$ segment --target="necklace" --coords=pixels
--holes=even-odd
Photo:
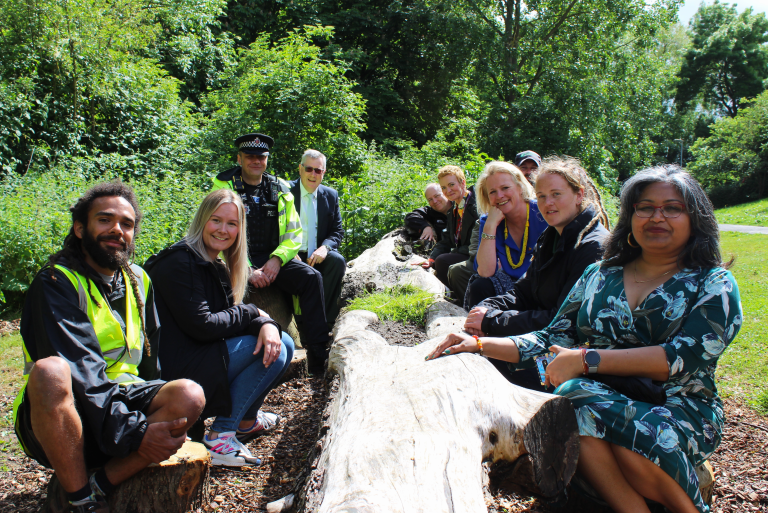
[[[649,280],[638,281],[637,276],[637,263],[636,261],[633,267],[633,274],[634,282],[637,283],[646,283],[662,277],[667,275],[676,270],[678,268],[674,268],[664,273],[653,278],[647,279]]]
[[[515,264],[512,259],[509,246],[505,244],[506,250],[506,255],[508,262],[514,270],[518,268],[523,264],[526,254],[526,249],[528,238],[529,228],[530,203],[527,207],[527,212],[525,230],[521,248],[521,253],[519,262]],[[505,220],[504,232],[505,242],[508,237],[508,231],[506,219]]]

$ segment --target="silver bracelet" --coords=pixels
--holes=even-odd
[[[482,240],[483,239],[487,239],[492,240],[496,239],[496,235],[489,235],[483,232],[481,235]]]

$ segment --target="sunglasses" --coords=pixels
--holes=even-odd
[[[652,218],[656,210],[660,211],[663,217],[668,218],[676,218],[680,216],[686,208],[682,203],[671,203],[660,206],[656,206],[648,203],[637,203],[633,205],[636,215],[641,218]]]
[[[319,175],[324,173],[324,169],[312,167],[313,166],[306,166],[302,164],[302,166],[304,170],[310,173],[314,173]]]

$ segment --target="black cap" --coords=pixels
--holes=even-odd
[[[541,167],[541,158],[538,153],[531,150],[528,150],[523,152],[518,153],[515,157],[515,165],[519,166],[527,160],[531,160],[536,163],[537,167]]]
[[[274,144],[274,139],[270,136],[258,133],[252,133],[250,134],[242,135],[235,140],[235,144],[237,147],[239,152],[255,155],[269,155],[269,151]]]

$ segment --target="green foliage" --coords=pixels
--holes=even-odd
[[[74,162],[71,169],[58,168],[44,174],[33,174],[3,182],[0,204],[0,290],[13,293],[16,298],[28,288],[39,269],[46,262],[49,255],[59,250],[63,241],[71,226],[71,218],[68,209],[86,189],[95,184],[97,180],[86,178],[89,173],[76,170]],[[139,205],[145,216],[136,243],[136,261],[140,263],[152,254],[177,241],[185,234],[186,229],[205,193],[192,177],[177,176],[163,180],[153,177],[131,183],[139,199]]]
[[[361,309],[370,311],[377,314],[380,319],[398,321],[424,326],[427,309],[436,301],[435,295],[410,285],[388,288],[383,291],[367,294],[352,300],[345,309],[348,311]]]
[[[704,104],[713,104],[718,111],[730,117],[736,116],[742,98],[753,98],[765,89],[764,83],[768,76],[768,22],[764,13],[753,14],[752,7],[737,15],[736,5],[724,4],[716,0],[711,4],[703,3],[691,22],[691,29],[693,37],[692,47],[687,53],[679,73],[680,81],[677,90],[676,100],[679,108],[684,110],[696,105],[694,101],[701,95]]]
[[[338,190],[341,213],[345,234],[339,251],[348,259],[352,259],[379,241],[387,233],[402,226],[405,214],[425,204],[424,191],[427,184],[436,181],[437,169],[448,163],[458,164],[464,169],[469,185],[473,184],[487,161],[491,160],[487,155],[478,153],[468,155],[465,161],[448,160],[439,154],[430,151],[430,147],[426,146],[420,150],[410,147],[402,148],[400,157],[387,157],[376,152],[374,146],[370,149],[361,174],[328,181],[330,185]]]
[[[768,199],[758,201],[725,208],[714,211],[717,218],[718,223],[768,227]]]
[[[268,166],[281,177],[294,174],[303,152],[309,148],[317,149],[328,157],[328,168],[332,175],[346,175],[360,171],[364,146],[357,134],[365,127],[362,121],[365,105],[361,97],[352,91],[353,84],[343,76],[345,69],[320,58],[320,48],[310,43],[313,37],[330,37],[331,29],[327,27],[307,27],[295,31],[271,48],[266,37],[262,37],[240,54],[240,63],[227,78],[227,87],[205,97],[204,106],[212,114],[203,138],[206,151],[200,156],[200,166],[210,172],[218,172],[231,167],[235,155],[234,140],[237,136],[251,132],[260,132],[273,136],[276,142]]]
[[[718,387],[728,395],[735,394],[746,399],[753,405],[765,405],[765,399],[768,393],[768,326],[768,267],[765,262],[768,251],[768,236],[726,232],[721,234],[722,254],[736,256],[736,264],[730,269],[737,281],[742,302],[743,316],[743,323],[739,333],[720,359],[718,365]]]
[[[737,115],[732,118],[721,118],[710,127],[712,135],[705,139],[700,139],[692,146],[691,151],[696,159],[688,168],[705,187],[712,187],[723,184],[727,185],[742,184],[751,181],[758,198],[765,196],[768,179],[768,90],[752,101],[744,101]]]
[[[10,0],[0,5],[0,128],[0,171],[24,173],[29,165],[41,171],[71,156],[100,156],[106,153],[114,153],[136,160],[131,170],[137,175],[179,168],[187,159],[199,122],[190,112],[192,105],[180,99],[180,82],[170,76],[157,59],[187,80],[184,69],[205,83],[212,82],[215,66],[226,67],[229,44],[204,41],[194,35],[214,22],[223,4],[216,0],[199,0],[196,16],[172,2],[162,7],[144,0],[66,0],[42,0],[32,3],[21,0]],[[213,44],[220,58],[202,57]],[[190,17],[183,23],[174,23],[173,14]]]

